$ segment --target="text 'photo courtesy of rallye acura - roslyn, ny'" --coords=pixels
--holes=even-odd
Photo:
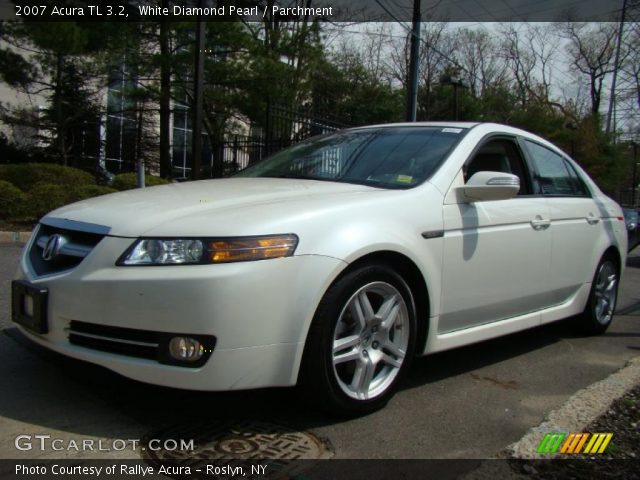
[[[495,124],[453,123],[414,123],[362,127],[313,138],[285,149],[230,178],[158,186],[102,196],[60,208],[42,218],[26,246],[12,288],[13,319],[29,339],[68,356],[98,364],[135,380],[184,389],[220,391],[297,385],[307,398],[339,414],[362,414],[384,406],[396,390],[413,357],[450,349],[570,317],[579,330],[595,334],[604,332],[611,323],[627,249],[627,237],[622,209],[602,192],[575,162],[549,142],[522,130]]]

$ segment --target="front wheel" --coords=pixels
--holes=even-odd
[[[416,316],[412,293],[405,281],[393,269],[380,265],[366,265],[347,274],[330,287],[321,301],[311,326],[306,345],[301,374],[301,388],[313,402],[335,413],[353,415],[368,413],[384,406],[393,395],[413,356],[416,330]]]
[[[598,265],[593,281],[589,299],[584,311],[580,316],[576,318],[576,325],[582,333],[593,334],[599,334],[605,332],[611,323],[613,318],[617,299],[619,283],[619,269],[616,262],[610,255],[603,257]]]

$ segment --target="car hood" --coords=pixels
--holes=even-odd
[[[255,230],[269,219],[304,210],[312,204],[326,207],[343,204],[346,196],[382,192],[382,190],[366,186],[343,183],[306,180],[264,178],[234,178],[181,183],[133,190],[96,197],[66,206],[49,213],[45,218],[63,219],[100,225],[109,227],[109,235],[131,237],[146,235],[233,235],[246,233],[232,227],[254,225],[248,230]]]

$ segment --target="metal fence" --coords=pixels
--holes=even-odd
[[[204,139],[201,178],[217,178],[231,175],[286,147],[312,136],[329,133],[349,126],[324,116],[320,116],[308,108],[295,109],[268,105],[264,126],[251,126],[248,131],[255,132],[250,135],[228,134],[219,139],[213,139],[203,134]],[[109,125],[101,127],[100,120],[92,122],[86,122],[83,129],[77,133],[73,153],[77,160],[78,165],[86,168],[97,166],[102,159],[107,169],[113,173],[119,173],[136,170],[135,152],[137,149],[135,145],[125,145],[127,137],[120,132],[119,136],[109,135],[108,131],[101,137],[101,131]],[[179,172],[173,172],[176,177],[189,176],[192,162],[190,148],[192,139],[188,138],[187,143],[186,165],[182,165]],[[116,141],[118,148],[110,148],[109,141]],[[136,138],[134,134],[129,140],[135,144]],[[155,169],[147,159],[147,168]],[[112,151],[121,154],[113,156]]]
[[[215,178],[229,176],[264,158],[286,147],[313,136],[329,133],[348,126],[329,118],[315,114],[311,109],[291,109],[280,106],[273,106],[269,105],[267,111],[267,116],[264,129],[251,129],[258,132],[253,135],[228,135],[224,139],[212,142],[204,150],[210,152],[210,158],[203,158],[203,177]],[[334,162],[330,158],[327,162]]]

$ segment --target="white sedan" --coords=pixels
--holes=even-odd
[[[448,123],[412,123],[354,128],[302,142],[252,166],[233,178],[168,185],[102,196],[57,209],[43,218],[26,246],[13,287],[13,319],[31,340],[68,356],[102,365],[130,378],[161,385],[196,390],[228,390],[297,385],[317,403],[336,412],[359,415],[383,406],[395,392],[413,357],[458,347],[569,317],[586,333],[603,333],[611,323],[628,244],[623,213],[569,157],[547,141],[521,130],[496,124]]]

